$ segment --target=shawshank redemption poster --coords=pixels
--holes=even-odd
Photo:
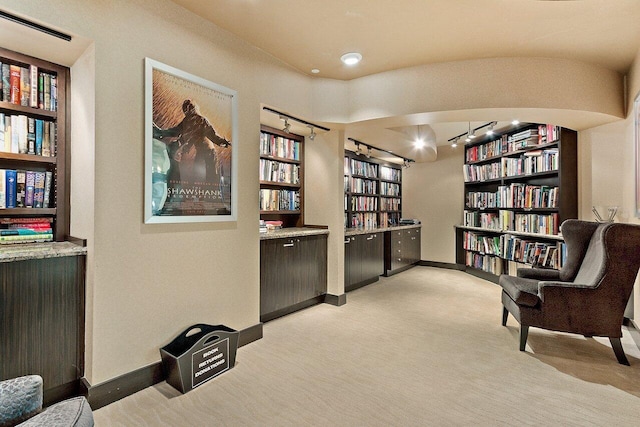
[[[154,67],[152,73],[152,124],[153,128],[152,147],[152,186],[151,207],[152,215],[180,217],[189,216],[231,216],[231,184],[233,113],[233,95],[216,89],[216,85],[203,80],[196,82],[187,76],[183,78]]]

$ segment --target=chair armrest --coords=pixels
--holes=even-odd
[[[0,382],[0,410],[0,426],[7,425],[12,425],[25,420],[39,413],[42,409],[43,381],[41,377],[37,375],[31,375],[5,380]]]
[[[541,300],[545,302],[545,298],[552,299],[555,295],[562,299],[578,298],[582,295],[586,296],[590,291],[594,291],[594,287],[584,284],[578,284],[571,282],[549,281],[540,281],[538,284],[538,294]]]
[[[560,271],[552,269],[528,268],[517,268],[517,277],[532,279],[548,281],[559,281],[560,275]]]

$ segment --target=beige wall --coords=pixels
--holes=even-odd
[[[455,263],[455,233],[454,226],[461,224],[464,198],[462,167],[463,163],[463,149],[461,146],[455,149],[448,147],[440,147],[437,162],[413,164],[407,169],[403,169],[402,208],[403,216],[407,218],[416,218],[422,221],[421,256],[423,260],[450,263]]]
[[[416,112],[492,108],[562,108],[595,112],[605,117],[604,122],[623,116],[620,75],[602,69],[566,61],[522,59],[452,63],[402,70],[345,82],[316,79],[299,74],[268,55],[166,0],[109,0],[88,2],[79,0],[0,0],[1,7],[93,40],[93,45],[74,66],[73,119],[72,232],[89,240],[87,326],[87,379],[94,385],[160,360],[158,349],[188,325],[200,322],[225,324],[239,330],[259,323],[259,243],[257,221],[259,105],[264,103],[309,119],[341,123]],[[238,91],[239,109],[238,161],[238,219],[236,223],[143,225],[143,144],[144,96],[143,63],[146,56]],[[453,225],[460,222],[463,202],[462,153],[448,153],[444,148],[435,163],[415,165],[405,172],[403,195],[404,215],[423,220],[423,260],[455,262]],[[337,129],[308,145],[307,196],[307,222],[330,225],[329,293],[339,294],[343,288],[342,199],[342,155],[345,134]],[[624,182],[623,199],[629,204],[629,158],[618,181]],[[590,147],[598,153],[601,136],[593,131]],[[624,126],[624,147],[630,148],[628,119]],[[598,161],[589,169],[603,175]],[[599,192],[604,190],[592,180],[590,186]],[[631,87],[640,87],[635,77]],[[495,72],[504,64],[506,72]],[[506,96],[516,90],[519,97]]]

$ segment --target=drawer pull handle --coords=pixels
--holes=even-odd
[[[348,238],[343,242],[346,244],[350,243],[350,239]]]
[[[283,244],[283,247],[293,247],[294,245],[294,243],[290,243],[286,244]]]
[[[367,240],[373,240],[374,236],[371,236],[366,239]]]

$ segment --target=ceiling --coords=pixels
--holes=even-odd
[[[343,80],[349,80],[385,71],[432,63],[500,57],[544,57],[569,59],[593,64],[626,74],[640,47],[640,0],[322,0],[207,0],[172,0],[177,3],[270,54],[306,75]],[[346,135],[420,161],[433,160],[431,156],[412,147],[415,135],[432,129],[440,151],[449,149],[449,139],[467,130],[494,120],[501,120],[498,126],[508,125],[509,111],[468,111],[463,114],[426,114],[349,124],[345,125]],[[364,59],[357,66],[346,66],[339,61],[342,54],[354,51],[361,53]],[[582,119],[574,112],[571,117],[564,117],[578,129],[593,126],[586,118]],[[282,123],[276,115],[262,112],[261,118],[264,124],[282,128]],[[293,122],[292,130],[307,136],[309,129]],[[559,118],[569,112],[558,112]]]

